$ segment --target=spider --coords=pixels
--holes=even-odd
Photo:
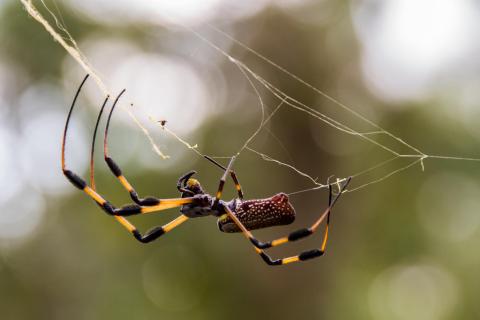
[[[250,241],[258,255],[270,266],[283,265],[308,260],[322,256],[325,251],[327,242],[331,210],[350,182],[351,176],[345,181],[334,198],[331,185],[329,185],[329,204],[320,216],[310,227],[297,230],[283,237],[267,242],[263,242],[254,237],[250,230],[290,224],[295,220],[295,211],[286,193],[279,193],[269,198],[246,200],[236,174],[233,169],[234,156],[226,168],[208,156],[204,157],[224,170],[214,197],[204,191],[199,181],[191,177],[197,172],[191,171],[180,177],[177,184],[177,189],[181,194],[181,198],[162,199],[154,197],[141,198],[125,177],[120,168],[109,155],[108,148],[108,133],[110,121],[114,110],[125,89],[116,97],[108,116],[104,136],[104,159],[110,170],[129,193],[134,203],[120,207],[116,207],[96,191],[94,179],[94,170],[93,153],[96,134],[100,119],[109,97],[105,98],[97,119],[93,136],[90,164],[90,185],[74,172],[66,168],[65,159],[65,147],[68,128],[73,109],[83,86],[90,75],[86,75],[76,92],[67,117],[62,141],[61,156],[61,166],[64,175],[74,186],[81,190],[98,204],[103,211],[112,216],[141,243],[149,243],[157,239],[190,219],[209,216],[218,217],[217,223],[219,230],[226,233],[241,232]],[[302,252],[297,255],[273,260],[264,250],[278,246],[310,236],[316,231],[326,217],[326,224],[322,243],[320,248]],[[161,211],[180,206],[180,215],[165,225],[155,227],[143,234],[131,223],[127,220],[127,216],[146,214]],[[229,201],[225,201],[221,199],[223,188],[229,174],[235,185],[239,197]]]

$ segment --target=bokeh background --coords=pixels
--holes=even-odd
[[[71,98],[85,73],[22,7],[19,1],[1,0],[0,7],[0,308],[3,319],[301,319],[480,319],[480,251],[480,162],[426,159],[424,172],[419,164],[384,181],[345,195],[335,208],[328,251],[322,259],[278,268],[266,267],[242,236],[219,233],[214,218],[192,220],[150,245],[139,244],[111,218],[65,180],[60,171],[60,137]],[[110,151],[141,195],[176,197],[175,182],[180,175],[194,168],[207,191],[215,189],[221,172],[149,121],[149,117],[166,120],[169,127],[204,153],[219,156],[233,155],[257,127],[261,118],[258,98],[239,68],[188,29],[198,32],[291,96],[362,132],[374,129],[217,32],[211,26],[217,27],[426,153],[480,158],[480,59],[480,7],[477,0],[334,1],[292,0],[274,1],[83,1],[46,1],[113,92],[127,87],[124,103],[144,123],[163,152],[171,157],[165,161],[155,154],[144,135],[121,108],[113,117]],[[345,134],[284,105],[250,146],[291,164],[323,182],[331,175],[342,177],[357,173],[389,158],[389,154],[359,138]],[[234,163],[247,197],[256,198],[313,187],[311,182],[287,168],[265,161],[246,149]],[[89,149],[93,126],[104,94],[90,80],[82,94],[74,116],[67,147],[67,164],[87,178]],[[299,216],[294,225],[256,232],[264,240],[310,224],[326,206],[327,191],[319,190],[290,196]],[[97,188],[116,204],[129,202],[127,194],[107,170],[97,149]],[[351,182],[354,187],[372,181],[408,164],[400,158]],[[173,211],[132,219],[143,231],[175,217]],[[317,236],[272,252],[276,257],[319,246],[322,236]],[[279,102],[256,82],[268,112]],[[413,153],[391,139],[378,137],[378,141],[402,153]],[[53,19],[38,0],[34,2],[53,25]],[[230,183],[224,196],[235,196]]]

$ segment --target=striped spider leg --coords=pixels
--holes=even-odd
[[[229,223],[235,225],[238,229],[230,232],[241,231],[246,238],[253,244],[256,251],[268,265],[283,265],[296,262],[308,260],[322,256],[325,253],[328,237],[331,210],[346,188],[351,180],[350,176],[340,188],[339,192],[333,199],[332,194],[332,184],[329,185],[329,202],[328,206],[314,223],[310,227],[297,230],[286,236],[267,242],[262,242],[255,238],[250,230],[259,227],[247,228],[241,220],[249,216],[254,216],[258,215],[263,216],[273,213],[278,202],[288,203],[288,197],[284,194],[279,194],[271,198],[251,201],[253,205],[248,207],[249,209],[240,212],[241,204],[237,208],[235,213],[229,206],[222,206],[227,214],[221,218],[223,226]],[[321,246],[319,248],[302,252],[294,256],[277,259],[273,259],[264,251],[266,249],[278,246],[294,241],[305,238],[316,232],[321,224],[326,218],[326,225]],[[223,178],[220,183],[217,194],[217,203],[221,196],[226,175],[233,165],[234,158],[232,158]]]
[[[157,199],[154,201],[148,198],[147,205],[130,204],[117,208],[96,192],[94,181],[92,178],[92,186],[88,186],[86,182],[79,176],[71,170],[67,169],[65,159],[66,140],[70,119],[77,99],[85,82],[88,78],[88,74],[83,80],[76,93],[69,111],[67,118],[63,135],[61,153],[61,167],[64,174],[69,181],[76,187],[81,190],[97,203],[106,213],[113,216],[130,232],[134,235],[136,239],[142,242],[149,242],[157,238],[161,235],[169,231],[187,220],[188,217],[181,215],[174,220],[162,227],[157,227],[148,232],[143,237],[134,226],[124,217],[132,215],[144,214],[161,211],[172,208],[181,206],[187,204],[195,203],[197,198],[193,197],[166,199]],[[93,170],[93,156],[92,155],[91,166],[91,170]],[[107,97],[101,109],[106,105],[108,97]],[[93,177],[93,171],[90,176]],[[99,119],[96,120],[98,125]]]

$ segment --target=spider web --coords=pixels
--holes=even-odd
[[[200,151],[198,145],[190,143],[166,126],[159,124],[164,131],[184,146],[201,157],[220,158],[229,158],[240,155],[246,151],[250,152],[263,160],[284,167],[305,179],[310,183],[310,187],[289,193],[291,195],[326,188],[331,184],[330,178],[323,183],[289,163],[281,161],[269,155],[252,148],[251,144],[262,130],[269,130],[265,126],[281,108],[290,108],[306,114],[343,133],[363,140],[386,152],[390,157],[359,172],[348,175],[355,178],[367,175],[400,159],[406,159],[407,163],[379,177],[350,188],[344,192],[352,192],[383,181],[418,164],[424,171],[426,159],[436,159],[480,162],[480,158],[461,157],[431,154],[425,152],[400,138],[333,97],[302,79],[253,49],[212,25],[207,25],[211,30],[231,41],[245,50],[300,84],[311,90],[317,95],[328,101],[360,122],[369,126],[372,130],[361,132],[344,123],[319,111],[314,107],[292,97],[255,72],[247,65],[240,60],[231,55],[194,29],[182,26],[211,48],[221,54],[231,63],[236,66],[248,83],[257,98],[261,114],[261,120],[255,131],[248,137],[235,154],[224,156],[215,156],[204,154]],[[66,28],[42,0],[41,3],[54,20],[56,29],[49,23],[35,7],[30,0],[21,0],[29,15],[42,25],[46,30],[76,61],[86,72],[90,74],[102,92],[106,95],[112,95],[99,74],[90,63]],[[170,157],[161,151],[151,134],[136,116],[124,105],[123,109],[144,134],[151,145],[154,152],[163,159]],[[265,90],[275,97],[279,102],[269,114],[260,90]],[[382,136],[396,143],[408,152],[403,152],[379,141]],[[335,184],[339,185],[348,178],[336,178]],[[150,117],[151,121],[158,123],[157,119]]]

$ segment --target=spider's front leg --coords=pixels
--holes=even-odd
[[[108,135],[109,127],[112,115],[115,108],[119,100],[125,91],[124,88],[116,98],[109,113],[106,125],[104,137],[104,159],[108,166],[110,170],[129,193],[132,200],[137,204],[141,206],[155,206],[160,203],[160,199],[156,197],[149,196],[141,199],[136,191],[123,174],[122,171],[115,161],[109,156],[108,149]],[[100,112],[99,117],[100,119],[101,114]]]
[[[189,217],[182,215],[162,227],[157,227],[149,231],[145,235],[141,235],[134,225],[131,224],[124,216],[149,213],[181,206],[185,204],[193,203],[197,200],[194,197],[169,199],[158,199],[157,204],[149,207],[132,204],[117,208],[105,199],[95,190],[94,177],[93,155],[94,143],[92,143],[91,164],[91,179],[92,185],[88,186],[86,182],[77,174],[66,168],[65,159],[66,138],[72,112],[79,94],[88,77],[88,74],[82,82],[76,93],[69,111],[66,122],[62,141],[61,154],[61,168],[63,173],[66,177],[73,185],[87,194],[91,198],[107,213],[114,216],[116,220],[122,224],[126,229],[134,235],[136,239],[144,243],[152,241],[186,221]],[[102,111],[108,99],[107,96],[102,106]],[[96,128],[97,128],[99,120],[98,118]]]
[[[141,206],[137,204],[129,204],[122,207],[118,208],[105,199],[93,189],[80,177],[75,173],[62,166],[62,170],[67,179],[77,188],[83,191],[99,205],[104,211],[110,215],[119,216],[126,216],[156,212],[192,203],[195,201],[195,197],[184,198],[160,199],[158,204],[154,206]]]
[[[166,224],[162,226],[157,226],[151,229],[144,234],[139,231],[136,226],[131,223],[126,217],[122,216],[114,216],[115,219],[126,229],[141,243],[149,243],[157,239],[161,236],[188,220],[188,218],[184,215],[180,215],[180,216]],[[104,101],[96,121],[91,147],[90,170],[90,187],[96,192],[95,180],[94,159],[94,154],[97,130],[100,122],[101,117],[109,97],[108,95]],[[145,200],[137,202],[137,204],[142,204],[146,202]],[[157,201],[157,205],[158,203],[161,201]]]

